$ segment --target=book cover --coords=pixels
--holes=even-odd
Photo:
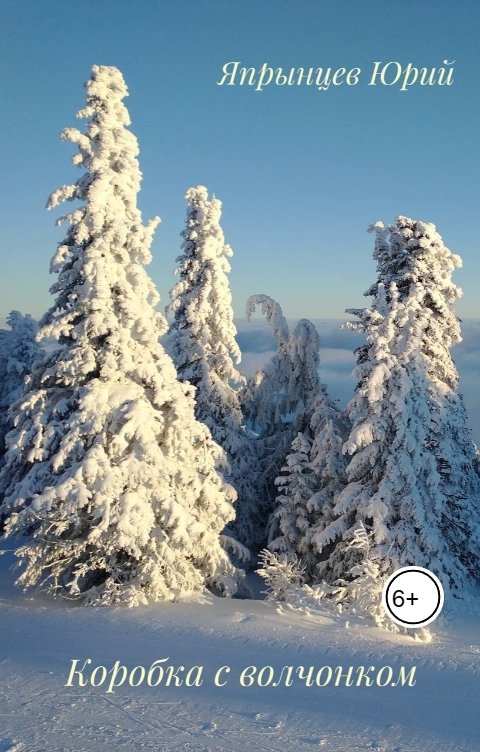
[[[478,216],[479,6],[475,0],[125,0],[0,0],[2,199],[0,345],[0,752],[308,752],[479,752],[480,496],[478,365],[480,349]]]

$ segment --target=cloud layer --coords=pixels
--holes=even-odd
[[[361,336],[353,332],[341,328],[341,321],[329,320],[313,320],[321,335],[320,370],[322,381],[327,384],[331,396],[339,401],[340,406],[344,407],[353,394],[354,382],[351,375],[355,362],[353,350],[362,342]],[[454,349],[453,354],[460,376],[460,389],[463,394],[474,441],[480,447],[480,390],[478,384],[478,375],[480,371],[480,320],[468,319],[462,323],[463,342]],[[242,370],[248,377],[261,367],[275,351],[275,343],[265,322],[237,320],[238,335],[237,339],[242,352]]]

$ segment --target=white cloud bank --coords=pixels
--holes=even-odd
[[[313,320],[317,327],[321,336],[320,371],[323,382],[327,384],[332,397],[339,400],[340,405],[344,407],[353,394],[354,382],[351,375],[355,363],[353,351],[362,341],[361,337],[355,333],[341,328],[341,321],[329,320]],[[463,341],[454,349],[453,354],[460,376],[460,389],[463,394],[474,441],[480,447],[480,392],[478,375],[480,371],[480,320],[468,319],[462,322]],[[248,377],[262,366],[275,351],[275,343],[268,328],[263,321],[248,322],[244,320],[237,320],[238,335],[237,339],[242,352],[242,370]],[[290,322],[291,327],[296,322]]]

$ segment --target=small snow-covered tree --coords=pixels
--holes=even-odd
[[[401,631],[391,623],[385,613],[381,599],[384,581],[381,563],[374,558],[379,556],[378,548],[373,547],[373,554],[371,544],[371,534],[369,535],[363,523],[359,522],[353,530],[346,547],[351,563],[351,567],[346,573],[345,579],[337,580],[336,587],[324,592],[333,595],[339,606],[343,606],[343,600],[349,612],[363,616],[368,615],[375,621],[378,626],[385,626],[394,631]]]
[[[267,600],[272,600],[281,602],[285,601],[289,602],[301,589],[304,583],[304,572],[302,567],[295,555],[282,553],[276,553],[264,548],[259,555],[260,567],[257,571],[264,581],[267,587]]]
[[[8,412],[19,398],[24,387],[24,382],[31,370],[34,363],[44,352],[36,340],[38,327],[37,322],[28,314],[23,315],[18,311],[14,310],[6,317],[10,330],[0,330],[0,456],[4,454],[5,436],[12,426]]]
[[[310,455],[311,467],[315,477],[315,491],[307,503],[310,523],[303,542],[303,548],[311,564],[308,568],[310,579],[314,581],[323,578],[335,537],[334,530],[336,499],[346,485],[346,459],[342,448],[349,429],[348,420],[326,396],[319,399],[317,408],[312,417],[310,427],[313,439]],[[325,535],[326,528],[330,531]]]
[[[191,383],[195,388],[196,417],[209,428],[214,439],[225,451],[228,462],[221,470],[237,491],[236,518],[227,529],[245,546],[250,547],[256,539],[257,515],[256,460],[252,444],[244,428],[239,391],[245,380],[236,367],[240,363],[241,354],[235,338],[236,330],[233,319],[232,299],[228,279],[232,249],[226,244],[220,222],[222,205],[218,199],[208,197],[207,189],[201,185],[188,190],[186,194],[187,206],[186,226],[183,232],[182,255],[177,259],[179,280],[172,289],[167,314],[170,320],[166,342],[181,381]]]
[[[293,440],[290,451],[286,458],[286,464],[281,468],[282,474],[275,480],[279,491],[270,529],[269,550],[281,553],[301,555],[305,553],[302,546],[310,523],[307,505],[315,490],[315,480],[310,461],[311,443],[303,433],[298,433],[297,437]]]
[[[53,259],[51,270],[59,276],[51,289],[56,301],[41,321],[40,338],[53,337],[59,345],[32,374],[28,389],[19,403],[0,481],[7,533],[29,536],[17,552],[24,565],[18,582],[25,586],[35,585],[92,603],[144,604],[151,600],[169,599],[210,586],[228,594],[235,591],[238,575],[221,546],[220,533],[233,517],[234,492],[216,472],[222,453],[203,424],[195,420],[192,389],[177,380],[174,366],[158,340],[167,323],[155,309],[159,297],[144,267],[151,259],[150,246],[157,219],[144,226],[136,202],[141,180],[136,139],[128,129],[130,118],[122,100],[129,93],[118,68],[95,65],[88,83],[86,106],[78,115],[89,119],[85,132],[67,128],[61,136],[79,147],[73,162],[84,171],[79,180],[52,193],[47,207],[52,208],[69,199],[81,202],[65,216],[68,230]]]

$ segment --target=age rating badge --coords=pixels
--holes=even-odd
[[[397,569],[387,580],[384,587],[382,597],[382,604],[387,614],[392,621],[401,626],[414,628],[426,626],[435,620],[442,610],[444,602],[444,593],[442,585],[438,578],[427,569],[416,566]]]

